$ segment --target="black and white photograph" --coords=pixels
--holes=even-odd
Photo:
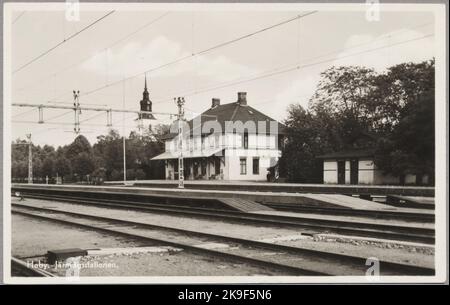
[[[184,284],[419,283],[448,284],[448,112],[446,3],[389,3],[382,1],[290,3],[213,3],[95,2],[69,0],[57,2],[3,2],[3,282],[11,284],[168,283]],[[270,300],[271,290],[233,291],[237,299]],[[177,298],[208,301],[215,296],[184,291]]]

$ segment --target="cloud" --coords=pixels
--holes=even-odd
[[[230,81],[238,78],[244,76],[248,76],[253,75],[260,72],[259,70],[251,68],[247,66],[235,63],[228,58],[222,55],[215,57],[199,57],[197,63],[199,68],[197,74],[201,76],[213,77],[221,81]]]
[[[135,42],[130,42],[120,48],[107,51],[100,52],[84,63],[81,67],[82,69],[102,75],[111,79],[114,78],[133,75],[141,73],[146,70],[164,65],[180,58],[189,57],[191,53],[183,49],[180,43],[171,40],[164,36],[158,36],[147,43]],[[249,67],[235,62],[223,55],[204,55],[193,57],[154,71],[149,73],[156,77],[168,77],[179,76],[185,74],[195,75],[209,78],[220,81],[227,81],[258,72],[258,70]]]
[[[348,38],[344,46],[345,50],[336,55],[336,60],[333,61],[332,65],[358,65],[371,67],[379,71],[383,70],[390,66],[406,62],[417,62],[427,60],[435,56],[434,43],[433,36],[422,39],[418,39],[428,34],[422,32],[408,29],[402,29],[389,32],[380,36],[364,35],[353,35]]]
[[[310,97],[314,94],[320,77],[319,75],[313,76],[310,75],[306,76],[301,76],[295,79],[287,86],[283,89],[277,94],[275,99],[278,105],[284,105],[295,104],[299,103],[305,108],[307,108]]]

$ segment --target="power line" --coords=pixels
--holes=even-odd
[[[387,37],[381,36],[371,41],[357,44],[355,44],[349,47],[336,50],[322,54],[321,55],[308,58],[307,61],[311,61],[312,60],[321,58],[326,57],[333,54],[342,52],[346,51],[366,45],[368,45],[383,39],[389,38]],[[276,71],[287,67],[291,67],[292,65],[293,64],[288,64],[286,65],[280,66],[265,72],[265,74],[271,73],[272,71]],[[434,23],[432,22],[427,22],[429,23],[425,23],[414,26],[411,29],[414,29],[426,26]],[[395,34],[395,36],[402,34],[410,29],[406,29]],[[164,102],[169,100],[170,99],[165,99],[159,102],[157,98],[154,102],[155,103],[159,103]],[[229,83],[229,81],[227,81],[223,83],[220,83],[224,85]],[[236,80],[231,82],[234,84],[238,80]],[[300,63],[299,59],[296,64],[296,65]]]
[[[51,120],[62,117],[68,114],[73,112],[73,110],[70,110],[70,111],[62,113],[63,114],[59,114],[49,118],[45,119],[46,122],[50,120]]]
[[[36,110],[37,109],[31,109],[26,111],[25,111],[12,116],[12,118],[13,118],[27,114],[32,112]]]
[[[337,58],[333,58],[308,64],[303,65],[297,64],[288,68],[279,71],[271,72],[260,75],[247,79],[240,81],[236,81],[222,85],[217,85],[206,89],[174,94],[173,95],[189,96],[196,95],[202,93],[216,90],[240,84],[257,80],[273,76],[290,72],[299,69],[310,67],[329,62],[359,55],[399,45],[423,39],[434,36],[434,33],[419,37],[380,47],[375,48],[354,53],[343,56]],[[160,103],[170,101],[172,101],[172,98],[163,99],[154,101],[154,103]]]
[[[298,15],[294,17],[278,23],[245,35],[239,37],[216,45],[203,50],[193,54],[185,56],[175,60],[147,70],[137,74],[128,77],[102,86],[86,92],[81,96],[85,96],[96,92],[106,88],[137,77],[143,74],[153,72],[162,69],[166,67],[194,57],[211,51],[216,49],[239,41],[253,36],[274,28],[288,23],[307,16],[317,13],[317,11],[313,11],[302,15]]]
[[[103,115],[107,114],[105,113],[107,112],[102,113],[104,112],[99,112],[101,113],[98,113],[86,119],[80,121],[79,123],[82,123],[90,120],[95,118],[96,117]]]
[[[17,69],[13,71],[13,75],[14,74],[20,71],[31,64],[38,60],[68,41],[75,37],[83,32],[109,16],[115,12],[115,10],[113,10],[96,20],[79,31],[71,35],[67,38],[62,41],[39,55],[23,65]]]
[[[321,58],[337,53],[346,51],[366,45],[372,44],[380,40],[388,38],[383,36],[375,39],[371,41],[357,44],[353,45],[349,47],[336,50],[317,56],[309,58],[308,61],[315,59]],[[400,44],[406,43],[412,41],[429,37],[435,34],[431,34],[423,37],[420,37],[394,44],[392,44],[378,48],[367,50],[357,53],[353,53],[348,56],[344,56],[340,58],[350,57],[354,55],[359,55],[363,53],[374,51],[380,49],[386,48]],[[292,65],[286,65],[272,69],[266,72],[268,76],[267,77],[278,74],[292,71],[293,70],[310,66],[310,64],[303,66],[298,66],[300,61],[299,60],[295,67],[286,71],[283,71],[271,73],[273,71],[279,70],[285,67],[289,67]],[[412,27],[411,29],[415,29],[433,24],[433,22],[428,22],[426,23],[420,24]],[[226,85],[225,84],[218,89],[241,83],[236,81],[235,81],[230,84]],[[402,34],[410,29],[405,29],[395,34],[395,36]],[[154,103],[159,103],[171,100],[171,97],[162,101],[155,100]],[[259,77],[254,78],[256,79],[244,80],[242,81],[243,83],[249,81],[259,79]],[[320,64],[328,61],[321,61],[316,64]],[[196,94],[198,91],[192,91]],[[329,61],[335,60],[334,58]],[[174,95],[179,95],[178,93]],[[337,58],[336,60],[341,59]]]
[[[296,20],[299,20],[304,17],[317,13],[317,11],[312,11],[310,12],[302,15],[298,15],[294,17],[289,19],[267,27],[257,31],[223,43],[214,46],[199,52],[195,55],[200,55],[218,48],[234,43],[239,41],[253,36],[286,24]]]
[[[111,48],[126,40],[132,36],[158,21],[168,15],[171,12],[167,12],[141,26],[137,29],[130,33],[115,41],[109,45],[104,48],[104,50],[110,49]],[[90,55],[78,61],[77,62],[67,66],[60,70],[47,76],[48,77],[43,78],[41,82],[53,77],[63,72],[67,71],[80,64],[98,55],[98,54],[93,55],[95,56]],[[68,93],[64,93],[64,94],[58,96],[53,99],[57,99],[61,97],[62,96],[64,96]],[[26,86],[24,87],[17,89],[19,90],[23,90],[27,88]],[[32,87],[34,86],[30,86],[28,87]],[[35,85],[39,85],[39,82],[38,84]]]
[[[122,123],[123,119],[121,119],[111,126],[107,126],[106,124],[88,123],[83,124],[83,126],[90,126],[99,127],[110,128],[116,125],[116,127],[118,128],[123,126],[117,126],[117,124]],[[37,124],[42,125],[42,124],[35,121],[25,120],[14,120],[11,122],[19,124]],[[75,125],[73,123],[61,122],[45,122],[45,124],[63,126],[71,126]],[[136,126],[132,125],[125,125],[125,127],[130,128],[136,128]],[[131,117],[133,116],[128,116],[124,119],[126,120],[133,118]]]
[[[370,41],[352,45],[350,47],[344,48],[337,50],[331,51],[320,55],[309,59],[309,60],[314,59],[325,57],[329,55],[330,55],[341,52],[360,47],[365,45],[372,44],[377,41],[387,39],[393,37],[391,36],[396,36],[408,31],[412,29],[420,28],[431,24],[435,24],[432,22],[428,22],[426,23],[420,24],[416,26],[414,26],[410,28],[399,31],[393,35],[376,37],[377,38]]]

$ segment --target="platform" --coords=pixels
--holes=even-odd
[[[298,193],[308,193],[362,195],[392,195],[413,196],[434,197],[435,187],[415,186],[396,186],[374,185],[345,185],[323,184],[278,183],[242,181],[203,180],[198,180],[190,181],[184,180],[185,189],[221,190],[242,191],[266,191],[275,192]],[[127,181],[127,184],[139,187],[164,188],[177,188],[179,181],[171,180],[138,180],[134,181]],[[104,185],[124,185],[123,181],[108,181]]]
[[[411,208],[426,209],[430,209],[434,210],[435,208],[435,202],[433,197],[424,197],[416,196],[414,197],[410,196],[388,195],[386,200],[387,204],[398,207]]]
[[[409,212],[413,209],[400,208],[348,196],[336,194],[311,194],[293,193],[241,191],[203,190],[169,188],[148,188],[128,186],[99,186],[75,185],[13,184],[12,187],[13,191],[39,190],[40,191],[63,191],[81,193],[89,193],[116,194],[149,197],[149,200],[157,200],[160,202],[167,202],[168,198],[180,201],[200,201],[204,204],[212,206],[220,204],[222,199],[232,198],[237,199],[253,201],[260,203],[283,203],[313,206],[353,209],[359,209],[381,211],[385,210],[390,211]],[[428,210],[422,212],[431,214],[435,212]]]

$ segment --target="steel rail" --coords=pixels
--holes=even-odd
[[[340,208],[326,207],[326,208],[314,206],[309,206],[292,204],[274,203],[265,203],[266,206],[279,210],[286,211],[294,212],[311,213],[318,213],[330,215],[360,216],[369,218],[382,219],[389,219],[409,221],[426,222],[434,222],[435,218],[434,214],[414,212],[383,211],[370,210],[350,209]]]
[[[99,227],[92,225],[84,224],[35,214],[16,210],[12,210],[12,213],[61,224],[65,225],[74,226],[86,229],[105,233],[117,236],[121,236],[126,238],[148,242],[156,243],[177,248],[181,248],[191,253],[210,256],[225,259],[239,263],[246,263],[258,267],[263,267],[285,272],[290,275],[324,276],[331,275],[323,272],[317,272],[302,268],[267,261],[238,255],[230,253],[203,248],[196,246],[154,238],[136,234],[133,234],[117,230]]]
[[[38,195],[27,194],[27,196],[42,199],[53,199],[78,204],[102,206],[111,208],[132,209],[153,213],[175,214],[193,217],[201,217],[212,218],[242,222],[242,221],[277,226],[289,226],[303,228],[312,231],[317,230],[342,234],[398,240],[420,242],[431,244],[435,242],[434,230],[423,228],[407,227],[388,225],[341,221],[316,219],[303,217],[294,217],[240,212],[236,211],[216,210],[188,207],[158,205],[150,203],[126,202],[117,200],[105,199],[96,199],[70,196]]]
[[[180,234],[218,240],[224,242],[235,244],[239,244],[256,248],[265,249],[289,253],[297,255],[330,260],[333,262],[345,263],[364,270],[366,269],[366,258],[316,250],[282,245],[245,239],[208,233],[164,226],[127,220],[73,212],[57,210],[48,208],[43,208],[19,204],[13,204],[13,206],[42,212],[57,213],[76,217],[102,221],[110,223],[116,223],[120,225],[128,225],[134,227],[142,227],[147,229],[168,231]],[[398,273],[404,275],[429,275],[434,274],[434,269],[384,261],[379,264],[381,264],[384,270],[389,270],[388,272]],[[313,273],[318,271],[311,270]],[[182,243],[182,247],[186,246]]]
[[[305,213],[317,213],[331,215],[358,216],[377,219],[391,219],[408,221],[429,222],[433,222],[435,218],[434,214],[426,213],[398,211],[384,211],[340,208],[326,207],[320,207],[312,205],[302,205],[278,203],[261,203],[264,205],[279,210],[295,212],[297,211]],[[181,208],[182,209],[187,206],[168,204],[164,204],[150,203],[151,205],[165,207]],[[197,209],[200,211],[213,211],[209,208],[194,207],[191,209]],[[60,196],[52,194],[44,194],[44,196],[55,196],[60,198],[64,198],[67,196]],[[92,197],[82,196],[72,197],[75,198],[92,199]],[[32,197],[34,193],[27,193],[26,191],[21,193],[28,194]],[[132,202],[128,201],[128,203],[142,204],[142,202]],[[97,200],[101,200],[103,199],[95,198]],[[222,210],[227,212],[231,210]],[[240,213],[237,211],[231,211],[234,212]],[[112,202],[115,200],[109,200]]]

